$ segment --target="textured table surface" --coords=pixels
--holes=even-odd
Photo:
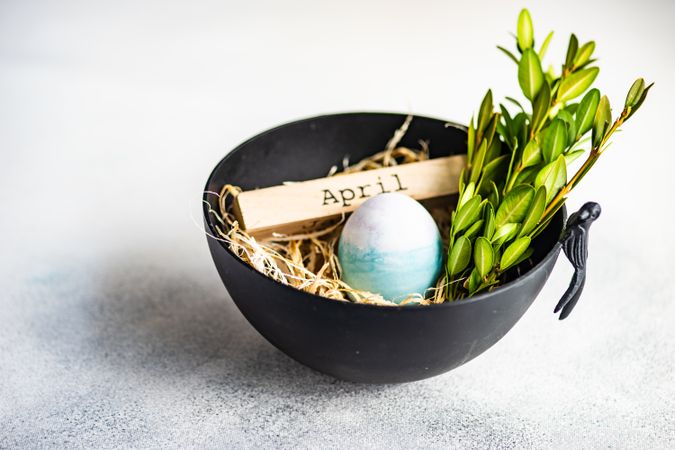
[[[675,277],[672,198],[674,158],[668,119],[674,101],[673,2],[574,2],[538,2],[531,8],[539,38],[550,29],[558,31],[550,55],[559,58],[569,31],[597,40],[603,69],[597,83],[618,105],[633,78],[640,75],[657,82],[652,97],[569,201],[573,208],[590,199],[603,204],[603,214],[591,231],[588,286],[570,319],[559,323],[551,312],[572,270],[562,258],[542,294],[516,327],[487,353],[453,372],[421,382],[386,386],[357,385],[335,380],[297,364],[262,339],[234,307],[213,268],[199,224],[199,193],[212,166],[234,145],[261,130],[292,119],[334,111],[363,110],[407,111],[465,122],[489,85],[499,99],[517,91],[514,66],[494,49],[496,43],[508,44],[518,10],[507,2],[474,2],[455,8],[448,2],[287,2],[283,4],[254,2],[70,2],[2,1],[0,9],[0,447],[66,447],[535,448],[675,448]]]

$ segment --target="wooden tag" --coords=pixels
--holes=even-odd
[[[465,155],[458,155],[396,166],[329,177],[243,192],[237,196],[234,205],[234,212],[242,228],[252,235],[258,238],[270,236],[273,232],[284,234],[298,233],[311,230],[316,222],[336,217],[353,211],[369,198],[384,192],[400,192],[420,201],[439,198],[458,193],[460,172],[465,165]]]

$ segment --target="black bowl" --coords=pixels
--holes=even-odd
[[[374,383],[408,382],[438,375],[464,364],[482,353],[503,337],[521,317],[532,303],[549,277],[561,248],[559,240],[564,227],[565,212],[562,208],[535,242],[534,263],[521,276],[491,292],[460,301],[430,306],[386,307],[336,301],[303,292],[268,278],[241,261],[221,241],[207,238],[215,265],[231,297],[249,322],[270,342],[286,354],[309,367],[344,380]],[[218,192],[224,184],[238,185],[245,190],[276,185],[289,180],[304,180],[323,177],[332,165],[341,165],[345,155],[355,162],[381,149],[404,120],[406,115],[378,113],[348,113],[322,116],[293,122],[262,133],[232,150],[214,169],[208,180],[204,200],[217,209],[217,197],[207,192]],[[464,127],[447,125],[446,121],[415,116],[401,145],[417,148],[419,139],[429,140],[432,157],[466,153],[466,132]],[[213,218],[208,216],[206,204],[204,210],[207,231],[215,235]]]

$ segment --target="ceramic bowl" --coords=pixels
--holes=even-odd
[[[566,210],[561,209],[544,232],[534,242],[533,264],[521,269],[520,276],[492,291],[465,300],[429,306],[386,307],[337,301],[306,293],[268,278],[240,260],[223,242],[207,237],[214,263],[230,296],[241,312],[256,330],[281,351],[303,364],[340,379],[371,383],[390,383],[414,381],[441,374],[466,363],[490,348],[510,330],[529,308],[546,282],[555,264],[562,245],[559,240],[564,228]],[[277,185],[288,180],[304,180],[324,177],[331,165],[341,166],[344,157],[357,161],[381,149],[406,117],[402,114],[378,113],[347,113],[315,117],[286,124],[257,135],[237,147],[218,163],[208,179],[205,191],[218,192],[224,184],[238,185],[245,190]],[[431,158],[466,152],[466,132],[464,127],[441,120],[415,116],[401,145],[417,149],[419,139],[430,141]],[[204,207],[206,230],[215,236],[214,222]],[[217,197],[205,192],[204,199],[217,209]]]

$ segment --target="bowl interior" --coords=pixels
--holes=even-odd
[[[225,182],[238,186],[245,190],[278,185],[285,181],[302,181],[326,176],[332,165],[341,168],[346,157],[351,164],[384,149],[397,128],[401,126],[406,116],[401,114],[375,113],[347,113],[322,116],[293,122],[268,130],[246,141],[230,152],[215,168],[208,181],[207,189],[216,190]],[[466,153],[466,129],[459,125],[445,127],[446,122],[436,119],[415,116],[400,145],[411,148],[419,148],[420,139],[429,141],[431,157],[436,157]]]

